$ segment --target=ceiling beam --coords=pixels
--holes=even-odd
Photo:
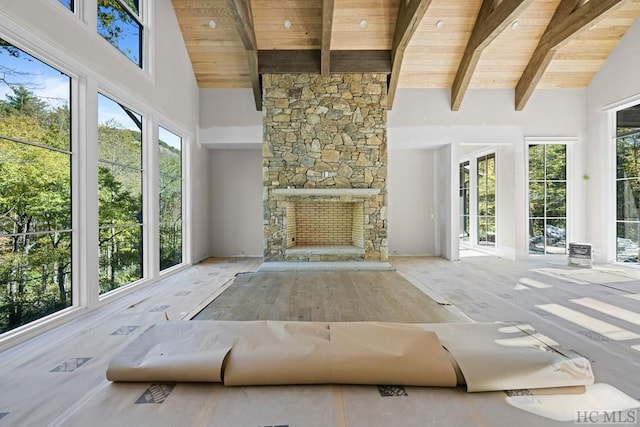
[[[331,52],[331,72],[338,73],[374,73],[391,74],[391,50],[335,50]]]
[[[331,51],[331,41],[333,20],[334,8],[334,0],[323,0],[322,7],[322,30],[321,53],[321,74],[326,76],[330,73]]]
[[[398,13],[391,54],[391,74],[388,81],[387,107],[390,111],[392,107],[400,75],[405,50],[419,25],[432,0],[400,0]]]
[[[552,18],[540,40],[515,89],[515,107],[517,111],[522,111],[527,103],[558,49],[575,37],[581,31],[593,25],[606,13],[613,9],[622,5],[626,0],[591,0],[586,2],[582,0],[562,0]]]
[[[531,4],[534,0],[504,0],[498,4],[496,0],[484,0],[480,10],[460,64],[451,91],[451,110],[458,111],[480,58],[483,51],[499,34]]]
[[[309,50],[258,50],[259,74],[304,73],[321,73],[321,50]],[[331,67],[330,72],[337,73],[378,73],[389,74],[391,70],[391,56],[389,50],[337,50],[331,52]]]
[[[225,0],[235,24],[237,30],[245,48],[247,56],[250,77],[253,90],[256,108],[259,112],[262,108],[262,96],[261,91],[260,76],[258,72],[258,56],[257,45],[251,8],[249,0]]]

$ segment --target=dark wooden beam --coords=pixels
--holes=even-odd
[[[257,110],[262,110],[262,99],[260,77],[258,70],[259,66],[256,40],[252,14],[249,0],[226,0],[227,6],[234,21],[235,25],[246,51],[250,77],[254,95]]]
[[[391,74],[391,50],[339,50],[331,52],[331,72],[340,73],[361,73],[361,72]]]
[[[259,74],[270,73],[274,74],[291,73],[321,73],[321,50],[258,50]],[[391,70],[391,54],[389,50],[340,50],[330,52],[331,67],[330,72],[337,73],[382,73],[389,74]]]
[[[322,30],[321,53],[321,75],[327,75],[330,73],[331,53],[331,41],[333,20],[334,8],[334,0],[323,0],[322,9]]]
[[[458,111],[468,87],[483,50],[520,14],[531,4],[534,0],[504,0],[497,5],[495,0],[484,0],[478,15],[476,22],[457,72],[451,91],[451,107],[452,111]]]
[[[391,74],[388,80],[387,109],[392,108],[399,79],[405,50],[419,25],[432,0],[400,0],[400,2],[394,35],[391,54]]]
[[[538,44],[515,89],[515,107],[517,111],[522,111],[528,101],[558,49],[576,36],[581,31],[593,25],[606,13],[613,9],[622,5],[626,0],[592,0],[585,3],[583,0],[562,0],[552,18]]]
[[[311,50],[258,50],[259,66],[259,74],[265,74],[302,73],[320,73],[321,69],[321,54],[320,50],[315,49]]]

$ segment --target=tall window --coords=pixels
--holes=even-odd
[[[459,171],[460,179],[459,177],[460,213],[460,243],[468,243],[470,236],[470,164],[468,161],[460,164]]]
[[[566,145],[555,144],[543,145],[530,145],[528,150],[529,164],[529,254],[565,254],[567,245],[566,240],[566,225],[567,221],[566,212],[566,189],[567,185],[566,176]]]
[[[140,4],[139,0],[97,0],[98,11],[97,28],[99,34],[126,56],[139,67],[142,67],[142,57],[143,27],[140,12]]]
[[[617,112],[616,146],[617,158],[616,187],[616,224],[617,262],[639,263],[640,255],[640,126],[640,104]]]
[[[477,224],[478,236],[477,243],[481,246],[495,246],[496,242],[496,204],[496,187],[495,164],[495,154],[494,153],[477,158]]]
[[[160,126],[159,131],[159,168],[159,217],[160,257],[160,271],[181,263],[183,259],[182,248],[182,232],[183,228],[182,213],[182,138]]]
[[[142,212],[143,204],[142,181],[143,174],[142,163],[142,117],[128,108],[100,94],[98,100],[99,122],[98,126],[99,188],[99,281],[100,293],[104,293],[142,278],[143,272],[143,233]]]
[[[70,306],[72,302],[71,273],[72,269],[71,140],[71,125],[70,102],[71,78],[0,38],[0,334]]]

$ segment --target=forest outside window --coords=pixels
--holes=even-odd
[[[0,38],[0,334],[59,311],[72,305],[72,267],[71,132],[70,91],[72,78]]]
[[[640,104],[617,112],[616,145],[616,256],[617,262],[633,263],[637,264],[640,260]]]
[[[531,144],[528,149],[529,171],[529,254],[566,254],[567,248],[566,230],[567,220],[567,208],[566,203],[567,191],[566,168],[566,145],[560,144]]]
[[[182,138],[163,127],[159,127],[159,138],[158,142],[159,154],[158,158],[159,186],[159,209],[160,271],[164,270],[183,262],[183,246],[182,193]]]
[[[97,24],[98,33],[139,67],[142,68],[143,64],[142,58],[143,48],[143,26],[140,11],[140,4],[139,0],[97,0],[98,9]]]
[[[99,286],[101,294],[131,283],[143,277],[143,202],[142,181],[143,177],[142,160],[143,151],[142,116],[123,105],[99,93],[98,98],[98,111],[99,115],[98,132],[99,228]]]
[[[459,184],[460,212],[460,242],[464,244],[468,244],[470,240],[470,162],[467,161],[460,164],[459,169],[460,180]]]
[[[493,153],[477,158],[477,244],[480,246],[486,246],[495,247],[496,243],[496,186],[495,163],[495,154]]]

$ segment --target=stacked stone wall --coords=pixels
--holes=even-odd
[[[266,261],[284,260],[287,246],[285,227],[287,200],[284,196],[273,195],[271,190],[281,188],[371,188],[380,190],[379,195],[364,199],[364,260],[387,260],[387,230],[386,223],[387,201],[386,181],[387,175],[386,104],[387,78],[385,74],[366,74],[333,74],[326,76],[315,74],[297,74],[263,75],[263,145],[264,257]]]

